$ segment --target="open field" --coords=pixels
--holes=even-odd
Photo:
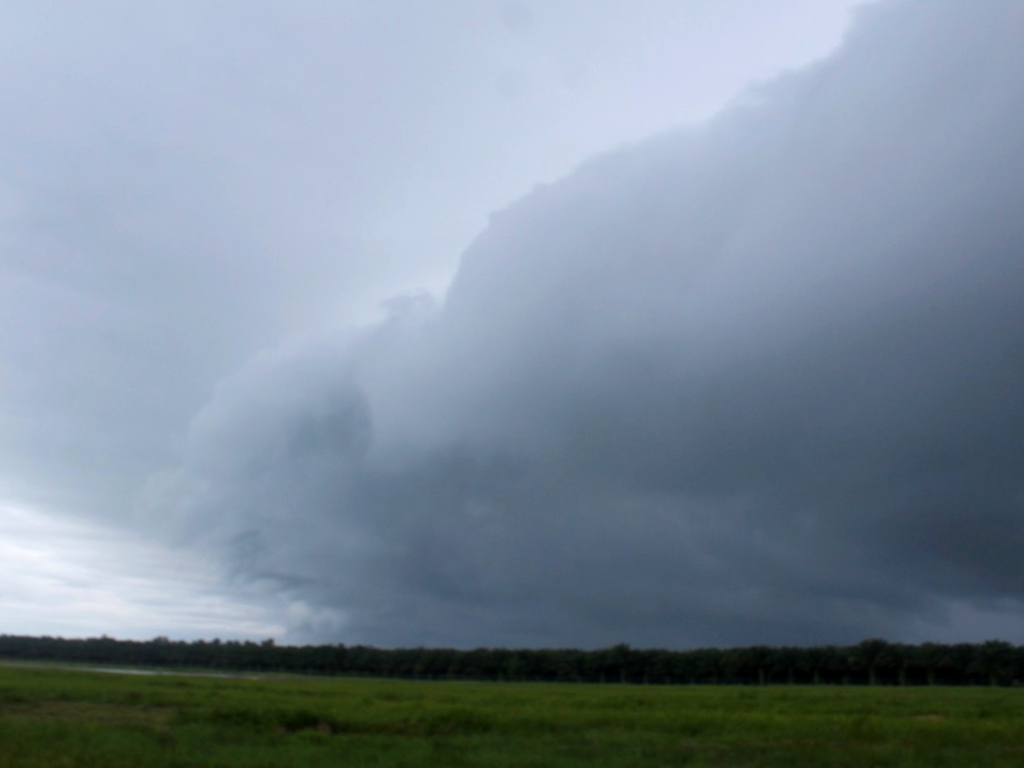
[[[264,679],[115,675],[54,669],[0,667],[0,768],[31,766],[421,766],[1009,766],[1024,767],[1024,690],[1017,688],[886,688],[805,686],[720,687],[423,682],[287,677]]]

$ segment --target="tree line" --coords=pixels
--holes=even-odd
[[[161,637],[146,641],[118,640],[107,637],[80,639],[0,635],[0,658],[24,661],[41,661],[253,672],[297,673],[388,678],[658,684],[1018,685],[1024,684],[1024,647],[996,640],[978,644],[899,644],[873,638],[852,646],[708,648],[690,650],[638,649],[622,644],[600,650],[479,648],[472,650],[429,648],[384,649],[360,645],[279,646],[272,641],[174,641]]]

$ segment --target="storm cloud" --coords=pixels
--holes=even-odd
[[[1024,3],[1018,1],[894,0],[862,8],[842,47],[825,59],[750,90],[709,122],[609,152],[498,212],[464,255],[443,302],[412,294],[391,302],[387,320],[343,333],[319,334],[263,354],[225,380],[191,424],[180,465],[150,476],[143,508],[172,541],[217,552],[238,579],[297,596],[329,618],[297,628],[308,636],[396,645],[665,645],[847,642],[873,635],[920,640],[985,632],[1024,637],[1024,215]],[[525,31],[532,19],[509,3],[508,25]]]
[[[724,0],[709,7],[658,0],[567,0],[540,10],[526,3],[470,0],[362,2],[225,0],[145,3],[11,0],[0,9],[0,317],[0,502],[44,508],[79,519],[122,520],[145,475],[175,459],[188,421],[203,406],[216,382],[290,337],[374,318],[381,298],[411,288],[444,289],[466,244],[484,225],[488,212],[518,197],[539,181],[558,178],[595,151],[711,114],[744,83],[834,48],[852,0],[787,0],[768,9],[755,0]]]

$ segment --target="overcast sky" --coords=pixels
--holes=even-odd
[[[345,2],[6,3],[0,11],[0,573],[0,633],[227,636],[405,645],[662,645],[852,642],[871,635],[905,640],[1024,639],[1024,268],[1024,0],[887,0],[859,8],[838,0]]]

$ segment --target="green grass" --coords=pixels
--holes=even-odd
[[[929,766],[1024,766],[1024,689],[780,687],[694,687],[428,682],[306,678],[247,679],[170,676],[137,677],[43,668],[0,668],[0,768],[101,766],[105,768],[157,766],[553,766]]]

